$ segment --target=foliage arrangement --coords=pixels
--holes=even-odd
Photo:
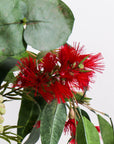
[[[72,31],[74,21],[74,17],[72,12],[66,4],[60,0],[33,0],[35,1],[27,0],[1,0],[0,3],[0,124],[0,137],[9,143],[13,140],[19,144],[29,134],[28,138],[23,144],[35,144],[39,139],[40,136],[42,144],[57,144],[63,131],[65,133],[69,132],[71,136],[67,144],[100,144],[100,139],[102,139],[104,144],[114,144],[114,133],[112,120],[107,114],[91,108],[89,103],[91,98],[87,97],[86,92],[90,89],[90,84],[94,82],[94,77],[96,72],[102,73],[104,69],[103,58],[101,53],[95,54],[89,54],[84,52],[84,46],[80,46],[80,43],[75,43],[73,47],[67,43],[68,38]],[[18,119],[17,126],[2,125],[4,120],[2,115],[5,114],[5,102],[11,100],[21,100],[21,104]],[[94,126],[88,113],[84,109],[80,108],[80,105],[87,108],[96,114],[99,122],[99,126]],[[27,51],[27,45],[30,45],[41,52],[38,54]],[[17,135],[10,130],[14,128],[17,128]],[[19,71],[17,76],[15,77],[13,73],[15,71]],[[109,118],[108,122],[105,117]]]

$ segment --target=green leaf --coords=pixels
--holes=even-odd
[[[0,63],[0,85],[5,78],[9,71],[17,64],[17,60],[13,58],[8,58],[6,59]]]
[[[34,127],[31,132],[28,138],[24,144],[35,144],[38,140],[40,136],[40,128]],[[39,121],[39,118],[38,119]],[[36,122],[37,124],[37,121]]]
[[[101,133],[104,144],[114,144],[114,136],[113,129],[109,123],[108,124],[108,120],[107,122],[103,117],[102,118],[99,114],[98,117]]]
[[[80,144],[100,144],[99,135],[95,127],[94,126],[86,117],[82,116],[82,118],[80,118],[77,128],[76,134],[77,138],[77,143]]]
[[[86,117],[89,121],[91,121],[89,116],[87,112],[82,109],[81,110],[82,115]]]
[[[23,25],[21,21],[24,17],[24,15],[26,12],[26,4],[25,6],[24,2],[17,0],[0,0],[0,57],[1,55],[6,56],[12,56],[16,54],[18,54],[24,51],[25,51],[25,43],[22,36],[23,35],[23,31],[24,29]]]
[[[78,110],[79,115],[76,114],[77,120],[79,120],[81,116],[85,116],[89,121],[91,121],[89,115],[88,114],[85,110],[81,109],[80,110],[78,106],[77,108],[77,112]],[[79,116],[80,116],[80,117],[79,118]]]
[[[40,108],[38,104],[37,105],[33,102],[23,98],[21,104],[20,112],[19,113],[18,126],[24,126],[24,128],[19,128],[17,132],[17,134],[23,137],[23,138],[28,134],[30,133],[33,128],[34,125],[40,113]]]
[[[37,102],[39,105],[42,111],[44,108],[47,103],[44,99],[43,97],[39,96],[38,96],[34,98]]]
[[[49,51],[53,49],[57,48],[62,45],[66,42],[70,34],[71,34],[74,21],[74,17],[70,9],[61,1],[57,1],[53,2],[50,0],[33,0],[35,1],[28,0],[24,0],[25,1],[28,7],[28,11],[26,16],[27,22],[27,26],[24,32],[24,38],[27,44],[31,45],[32,47],[41,51]]]
[[[40,129],[41,137],[42,144],[58,144],[58,142],[62,133],[65,123],[66,119],[66,109],[65,104],[61,103],[62,104],[57,104],[57,102],[55,99],[54,101],[46,105],[43,111],[41,118],[41,125]]]

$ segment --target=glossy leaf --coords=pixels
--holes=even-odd
[[[0,57],[1,55],[6,56],[12,56],[22,52],[25,51],[25,44],[22,37],[24,28],[22,23],[21,22],[21,21],[24,17],[25,12],[26,14],[26,4],[25,6],[24,2],[17,0],[0,0]]]
[[[43,111],[41,118],[41,125],[40,129],[41,137],[42,144],[58,144],[58,142],[62,133],[65,123],[66,119],[66,109],[64,104],[63,103],[59,104],[56,103],[58,102],[54,100],[54,101],[49,104],[46,105]]]
[[[0,63],[0,85],[5,78],[8,73],[17,63],[17,59],[12,58],[8,58],[6,59]]]
[[[113,129],[109,123],[109,122],[104,119],[104,118],[99,115],[98,116],[98,117],[100,128],[101,133],[104,144],[114,144],[114,134]]]
[[[89,121],[91,121],[89,116],[87,112],[85,110],[81,109],[80,110],[78,106],[77,110],[79,114],[78,116],[76,113],[76,117],[78,121],[81,116],[85,116]],[[80,117],[79,118],[79,116],[80,116]]]
[[[34,125],[40,113],[40,107],[33,102],[26,99],[22,99],[21,105],[20,109],[18,122],[18,126],[23,126],[23,128],[19,128],[17,132],[17,134],[23,137],[23,138],[28,134],[30,133],[33,128]]]
[[[76,132],[77,132],[76,136],[77,134],[77,143],[80,144],[100,144],[99,135],[95,127],[94,126],[86,117],[82,116],[82,118],[80,118],[77,128]]]
[[[89,121],[91,121],[89,116],[87,112],[82,109],[81,110],[82,115],[86,117]]]
[[[55,3],[50,0],[33,0],[35,1],[28,0],[24,0],[26,3],[28,7],[28,11],[26,16],[27,22],[27,26],[24,32],[24,38],[27,44],[31,45],[32,47],[41,51],[48,51],[56,48],[64,44],[67,40],[72,30],[74,19],[73,15],[70,9],[61,1],[55,1]]]
[[[33,128],[28,138],[24,144],[35,144],[38,140],[40,136],[40,128],[34,127]],[[38,119],[39,121],[39,118]],[[37,123],[37,122],[36,121],[36,123]]]

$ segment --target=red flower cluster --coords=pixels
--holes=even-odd
[[[52,53],[52,52],[47,53],[41,60],[37,60],[30,57],[21,59],[21,62],[17,63],[20,70],[20,72],[17,78],[16,84],[13,86],[17,86],[21,88],[31,88],[35,90],[35,95],[39,94],[48,102],[52,101],[53,99],[57,99],[59,104],[62,101],[64,103],[66,98],[68,99],[72,97],[73,97],[72,91],[75,89],[80,89],[83,91],[86,87],[86,90],[89,86],[89,82],[92,82],[92,79],[94,75],[95,71],[102,72],[103,68],[103,65],[101,61],[103,58],[101,54],[100,53],[96,55],[88,54],[83,54],[83,47],[80,47],[79,44],[76,48],[72,47],[67,44],[63,45],[65,46],[60,47],[58,51]]]
[[[70,130],[71,140],[69,143],[70,144],[75,144],[75,140],[76,130],[76,125],[78,125],[78,121],[77,120],[75,124],[75,119],[69,119],[65,124],[64,131],[66,135],[66,132],[69,132]],[[99,126],[95,126],[95,127],[100,134],[100,127]],[[76,144],[77,144],[77,143],[76,142]]]

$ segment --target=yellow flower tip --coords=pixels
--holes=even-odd
[[[83,96],[84,93],[82,92],[78,92],[79,95]]]
[[[2,133],[4,129],[4,128],[1,124],[0,126],[0,133]]]
[[[73,68],[75,68],[76,64],[76,62],[73,63]]]
[[[0,103],[4,102],[2,101],[4,100],[2,95],[0,95]]]
[[[78,65],[80,69],[84,69],[84,65],[81,63]]]
[[[0,115],[0,123],[1,125],[4,121],[4,117],[3,119],[2,115]]]

